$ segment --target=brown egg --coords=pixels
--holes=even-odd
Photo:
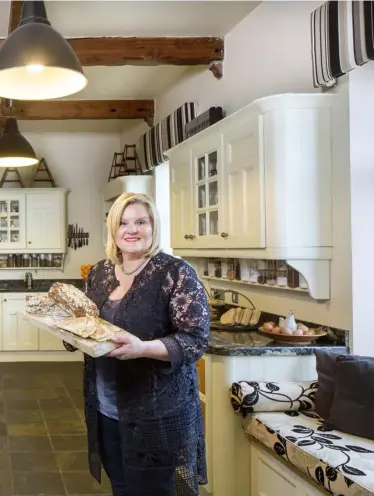
[[[308,331],[304,331],[303,334],[304,335],[309,335],[307,336],[313,335],[315,334],[311,331],[309,329]]]
[[[281,331],[282,334],[287,335],[291,335],[293,334],[291,330],[288,328],[283,328]]]
[[[281,328],[277,326],[275,327],[274,328],[273,326],[272,333],[277,334],[279,334],[281,332]]]
[[[296,336],[302,336],[303,334],[303,330],[300,328],[298,328],[293,334]]]
[[[272,330],[275,326],[275,324],[271,322],[266,322],[268,323],[264,323],[263,328],[266,332],[271,332]]]
[[[305,330],[305,332],[309,330],[308,327],[301,323],[297,323],[299,324],[297,326],[299,330],[300,329],[304,332]]]

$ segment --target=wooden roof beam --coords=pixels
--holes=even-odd
[[[8,100],[2,100],[0,109],[1,111],[1,117],[14,117],[20,120],[57,120],[80,119],[84,120],[89,119],[143,119],[148,121],[154,117],[154,100],[72,100],[26,101],[19,101],[13,100],[11,109]]]
[[[153,38],[116,38],[106,37],[104,38],[73,38],[67,40],[76,52],[83,66],[107,66],[140,65],[146,66],[153,65],[184,65],[188,66],[199,65],[209,65],[213,62],[224,60],[224,39],[219,37]]]

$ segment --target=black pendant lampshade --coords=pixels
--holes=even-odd
[[[38,163],[38,160],[32,147],[28,141],[19,133],[17,122],[15,118],[7,118],[5,125],[4,133],[0,136],[0,167],[18,167],[31,166]]]
[[[0,46],[0,97],[11,99],[26,100],[45,100],[62,97],[76,93],[84,88],[87,83],[81,64],[76,54],[68,42],[56,31],[52,28],[47,16],[44,1],[24,1],[19,25]]]

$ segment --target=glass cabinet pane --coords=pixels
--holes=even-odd
[[[0,217],[0,228],[5,228],[5,230],[8,226],[8,219],[5,215],[5,217]]]
[[[205,156],[198,158],[197,162],[198,174],[198,180],[200,181],[204,179],[206,175],[205,170]]]
[[[210,206],[217,205],[218,203],[218,184],[215,180],[214,182],[209,183],[209,204]]]
[[[17,200],[14,200],[10,201],[10,213],[19,213],[19,201]]]
[[[217,235],[218,233],[218,211],[211,211],[209,214],[209,225],[210,235]]]
[[[199,231],[199,236],[204,236],[207,234],[206,223],[206,215],[205,213],[201,213],[198,217]]]
[[[0,201],[0,214],[6,214],[8,212],[7,203],[6,201]]]
[[[208,173],[210,177],[213,176],[217,175],[217,166],[218,158],[217,151],[213,151],[215,152],[211,152],[208,156]]]
[[[206,190],[205,185],[203,185],[198,187],[198,208],[204,208],[206,205]]]
[[[15,243],[19,242],[19,233],[20,232],[12,230],[14,231],[11,231],[10,235],[10,239],[11,243]]]
[[[17,215],[15,215],[10,217],[10,228],[19,228],[19,216]]]
[[[0,231],[0,243],[7,243],[8,241],[8,231]]]

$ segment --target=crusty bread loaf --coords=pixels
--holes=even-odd
[[[53,301],[47,296],[34,296],[26,295],[26,312],[30,314],[42,316],[51,316],[57,319],[62,319],[67,318],[73,316],[72,312],[70,312],[60,307]]]
[[[82,338],[89,338],[101,342],[110,340],[118,332],[124,331],[116,326],[99,318],[93,317],[80,317],[78,318],[72,318],[66,319],[57,323],[57,327],[68,331]]]
[[[57,305],[65,310],[72,313],[76,317],[82,317],[89,316],[96,317],[99,315],[99,311],[95,303],[88,298],[84,293],[74,286],[69,284],[56,282],[51,287],[48,294],[51,300]]]

